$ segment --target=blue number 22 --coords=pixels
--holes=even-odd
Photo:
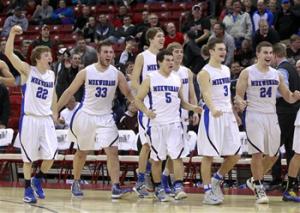
[[[46,100],[44,99],[46,99],[48,94],[48,90],[41,87],[38,87],[36,94],[36,97],[42,99]]]

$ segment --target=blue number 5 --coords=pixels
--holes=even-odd
[[[165,95],[166,104],[167,103],[171,103],[172,99],[171,98],[171,93],[170,92],[166,92]]]

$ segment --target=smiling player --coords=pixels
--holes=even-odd
[[[262,183],[264,175],[273,165],[277,159],[280,145],[280,129],[276,112],[276,94],[278,90],[286,102],[290,103],[294,103],[300,98],[299,91],[291,92],[285,84],[282,76],[274,69],[270,67],[273,55],[273,51],[272,44],[264,41],[259,44],[256,49],[257,63],[248,67],[241,72],[239,79],[237,83],[235,102],[241,110],[244,110],[246,106],[246,102],[244,100],[245,94],[247,98],[247,107],[244,114],[244,125],[249,143],[249,152],[252,156],[251,169],[253,177],[247,180],[247,186],[256,193],[256,203],[268,203],[269,201]]]

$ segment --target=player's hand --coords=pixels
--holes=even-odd
[[[198,113],[193,113],[192,118],[192,125],[195,126],[199,123],[199,117]]]
[[[242,121],[240,117],[238,116],[235,117],[237,122],[238,126],[242,125]]]
[[[22,28],[20,27],[22,26],[16,25],[12,27],[10,33],[17,35],[21,35],[23,32]]]
[[[156,117],[156,113],[152,110],[147,110],[147,112],[145,113],[148,118],[153,119]]]
[[[212,112],[212,116],[216,118],[221,116],[223,113],[222,111],[215,109],[214,109],[210,112]]]
[[[239,110],[244,111],[244,109],[245,109],[247,105],[247,101],[244,100],[239,97],[236,96],[234,99],[234,104]]]
[[[201,107],[197,106],[196,105],[193,109],[194,112],[197,113],[201,114],[203,110]]]
[[[60,123],[58,121],[59,116],[58,112],[53,111],[52,118],[55,124],[56,124]]]
[[[293,92],[293,97],[297,99],[298,100],[300,100],[300,91],[296,90]]]

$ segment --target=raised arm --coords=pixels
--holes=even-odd
[[[2,83],[6,86],[16,86],[16,84],[14,76],[10,73],[9,68],[5,62],[1,60],[0,61],[0,71],[2,75],[0,77],[0,83]]]
[[[207,71],[203,70],[201,71],[200,71],[197,77],[200,87],[201,92],[203,96],[204,101],[206,105],[212,113],[212,114],[214,117],[218,117],[222,115],[222,113],[220,110],[216,109],[214,104],[212,101],[211,86],[210,77]]]
[[[133,92],[136,93],[139,87],[140,83],[140,77],[144,62],[143,55],[141,54],[139,54],[136,58],[134,65],[134,66],[132,74],[131,85]]]
[[[247,104],[245,100],[244,99],[245,94],[248,86],[248,72],[246,69],[242,71],[237,82],[236,89],[236,95],[234,99],[234,102],[237,107],[242,111],[244,110]]]
[[[290,91],[284,82],[284,79],[282,75],[279,75],[280,82],[279,83],[279,87],[278,89],[280,93],[286,102],[290,103],[291,104],[292,104],[300,100],[300,92],[296,90],[297,91],[292,92]]]
[[[150,79],[148,78],[143,81],[138,90],[138,92],[135,98],[135,103],[136,107],[144,113],[145,113],[148,118],[152,119],[156,117],[156,114],[151,110],[146,107],[143,101],[144,99],[147,95],[150,89]]]
[[[127,82],[125,77],[123,73],[119,72],[118,75],[118,86],[121,92],[130,102],[134,101],[134,97],[133,97],[130,89]]]
[[[22,33],[22,29],[20,26],[16,25],[13,27],[12,27],[8,38],[7,41],[5,49],[5,54],[8,58],[12,64],[20,74],[26,77],[27,77],[30,70],[30,65],[25,62],[22,61],[18,56],[14,54],[14,40],[16,35],[21,35]]]

